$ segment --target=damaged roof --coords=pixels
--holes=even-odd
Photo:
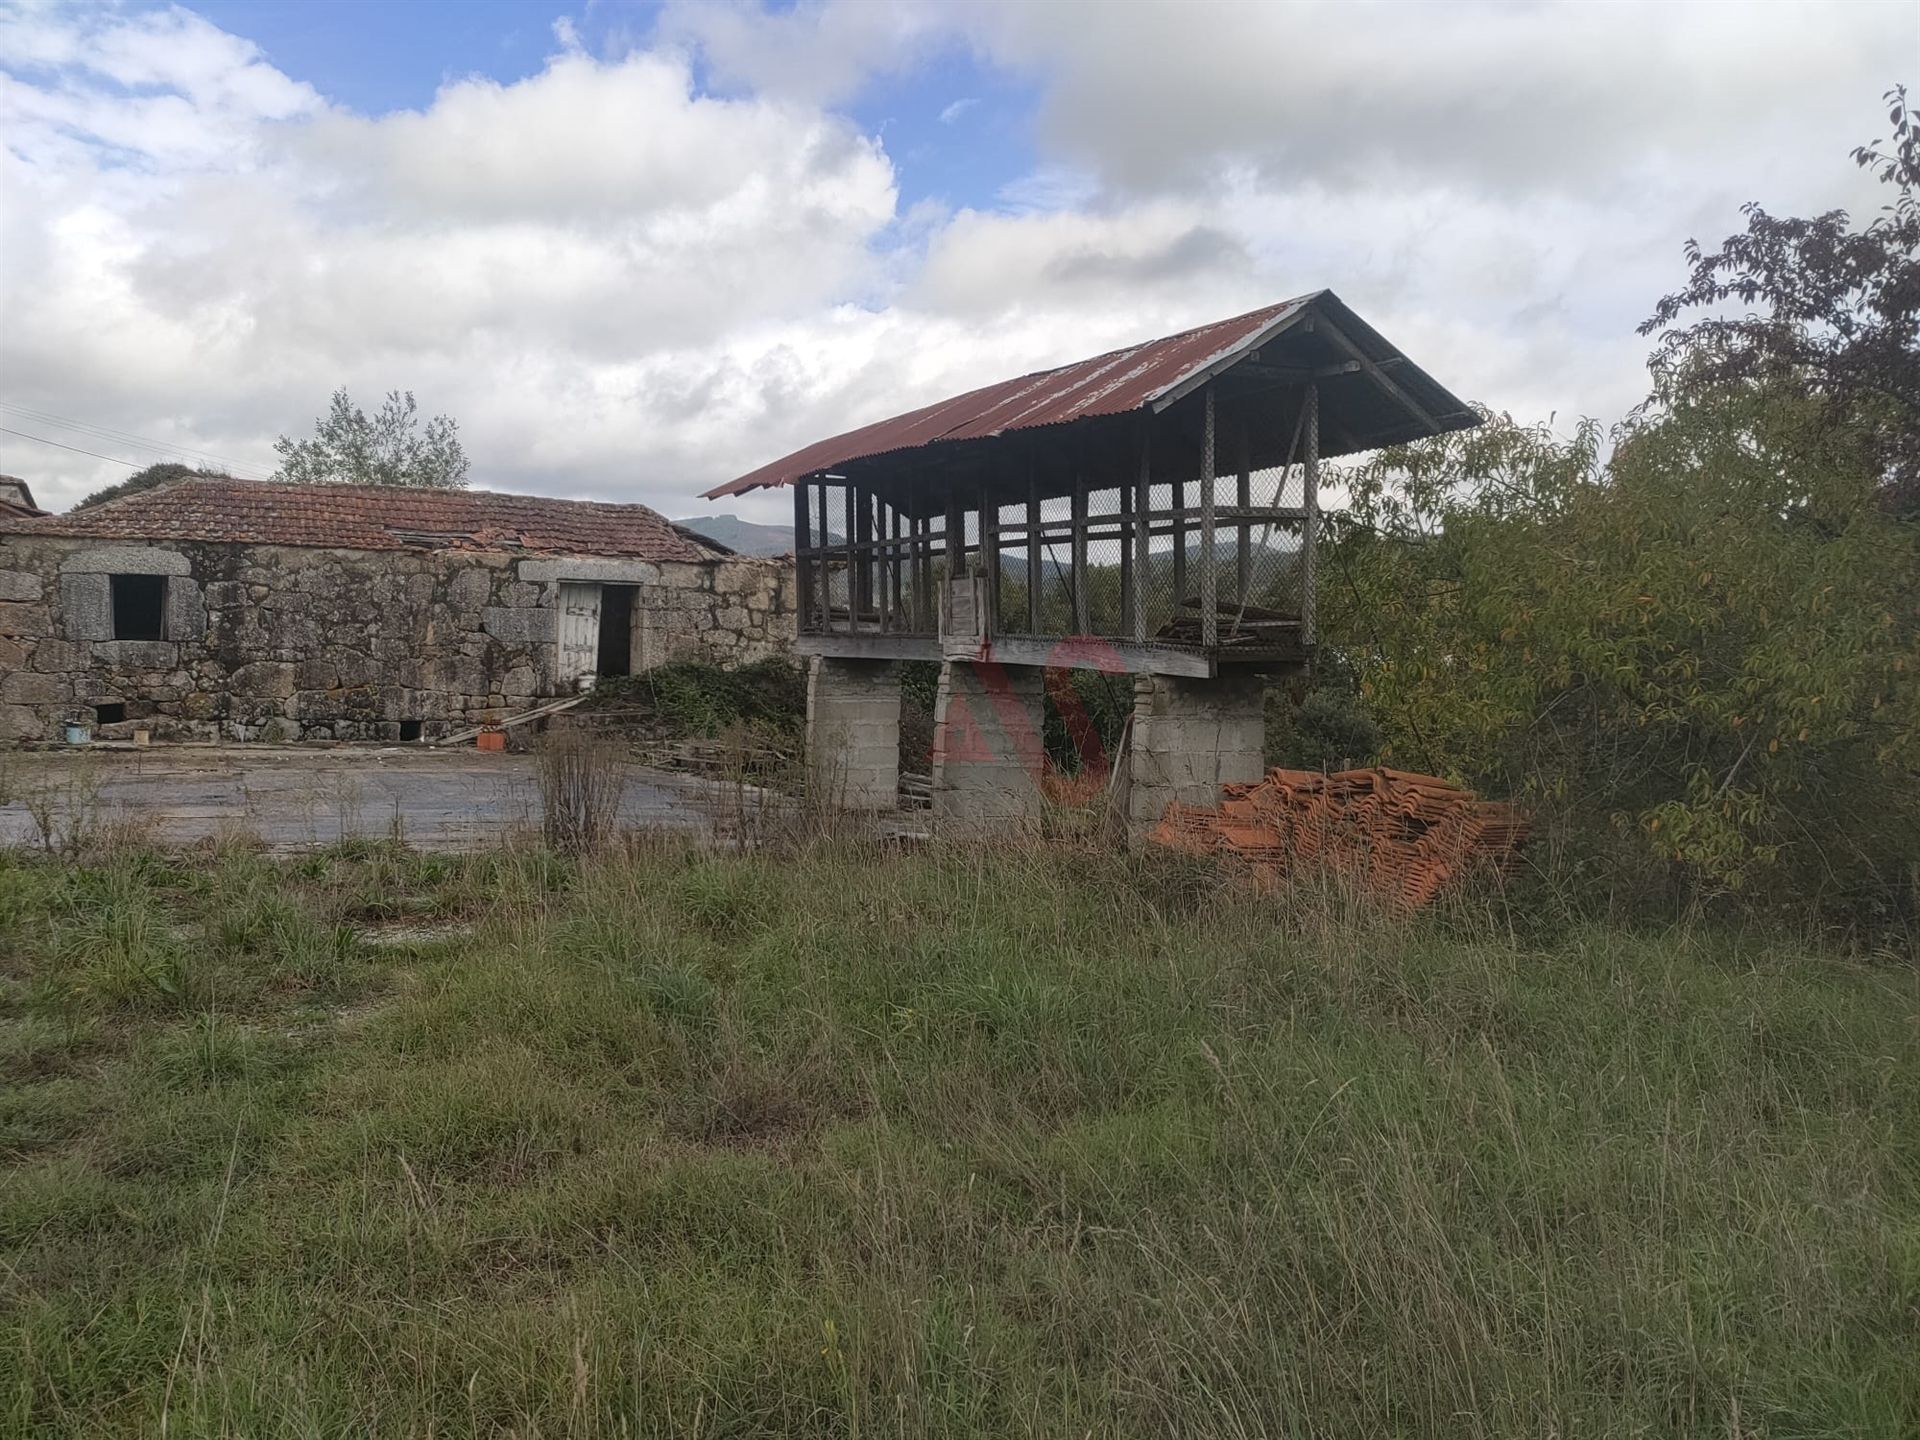
[[[643,505],[564,500],[477,490],[446,490],[197,478],[178,481],[74,512],[34,517],[0,516],[0,533],[114,540],[229,543],[365,550],[470,550],[621,557],[657,562],[695,562],[730,553],[726,548],[694,537]]]
[[[815,443],[705,493],[709,500],[783,484],[877,457],[985,440],[1015,432],[1143,410],[1158,414],[1211,379],[1239,368],[1315,379],[1321,387],[1323,457],[1354,453],[1478,424],[1477,415],[1376,332],[1327,289],[1235,317],[982,388]]]

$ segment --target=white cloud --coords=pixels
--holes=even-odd
[[[956,123],[969,111],[977,107],[980,103],[979,97],[967,96],[955,100],[943,108],[938,117],[941,124],[950,126]]]
[[[1634,324],[1680,276],[1680,240],[1728,233],[1747,197],[1788,213],[1858,198],[1847,148],[1874,133],[1887,56],[1914,53],[1920,11],[1889,6],[1265,5],[1189,0],[1107,7],[1098,26],[1065,5],[814,0],[767,14],[749,3],[668,5],[652,34],[613,58],[588,54],[576,25],[558,21],[547,67],[521,82],[452,81],[425,108],[372,118],[347,112],[266,62],[255,46],[182,9],[8,8],[0,1],[0,397],[269,469],[273,434],[304,429],[339,383],[367,403],[396,386],[461,419],[478,484],[641,500],[689,514],[699,491],[806,441],[970,386],[1328,285],[1458,393],[1537,419],[1552,410],[1618,415],[1644,388]],[[1028,78],[1040,93],[1039,163],[985,205],[900,209],[893,165],[882,144],[832,108],[876,75],[898,76],[955,46]],[[27,474],[59,504],[125,471],[0,435],[0,468]]]

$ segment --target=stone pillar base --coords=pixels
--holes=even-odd
[[[894,662],[817,656],[812,662],[809,678],[806,754],[809,797],[824,808],[852,811],[883,811],[898,808],[900,689]]]
[[[1218,804],[1222,784],[1256,782],[1264,773],[1264,679],[1257,675],[1229,675],[1212,679],[1138,676],[1130,747],[1129,828],[1136,836],[1157,825],[1170,801],[1202,805]]]
[[[944,833],[980,835],[1018,826],[1041,815],[1044,797],[1039,784],[1044,771],[1042,670],[1037,667],[949,661],[943,663],[936,700],[932,779],[933,814]]]

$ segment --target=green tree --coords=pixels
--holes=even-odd
[[[1888,199],[1878,216],[1860,228],[1843,209],[1808,218],[1777,218],[1755,203],[1743,207],[1748,227],[1710,252],[1688,241],[1689,283],[1660,302],[1639,333],[1664,332],[1654,362],[1657,400],[1666,402],[1708,385],[1770,385],[1802,390],[1815,399],[1820,422],[1850,427],[1880,474],[1886,503],[1910,516],[1920,516],[1920,125],[1908,107],[1903,86],[1886,93],[1891,137],[1856,148],[1852,158],[1884,185]],[[1714,313],[1685,326],[1673,325],[1682,314],[1702,308]]]
[[[1322,582],[1327,639],[1353,666],[1389,762],[1438,771],[1533,802],[1587,858],[1663,874],[1701,890],[1741,890],[1779,872],[1836,899],[1912,904],[1920,825],[1920,530],[1880,505],[1881,474],[1849,433],[1823,423],[1819,401],[1800,395],[1718,388],[1616,430],[1612,458],[1601,462],[1598,427],[1585,424],[1570,440],[1493,417],[1484,428],[1378,456],[1352,472],[1353,507],[1333,523]]]
[[[90,493],[72,508],[78,510],[93,507],[178,480],[198,478],[231,478],[176,462],[161,462],[147,467],[114,484]]]
[[[382,407],[371,417],[352,404],[344,388],[334,392],[328,414],[316,420],[314,437],[297,441],[283,434],[274,444],[281,461],[275,479],[304,483],[336,483],[445,489],[464,488],[469,462],[458,439],[456,421],[444,415],[434,417],[421,428],[416,401],[411,392],[389,392]]]

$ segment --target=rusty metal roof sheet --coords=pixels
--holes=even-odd
[[[1321,290],[1225,320],[974,390],[813,444],[705,493],[712,499],[779,485],[857,461],[937,444],[984,439],[1015,431],[1150,408],[1158,409],[1215,374],[1231,368],[1317,310],[1327,310],[1372,361],[1393,361],[1396,380],[1417,393],[1432,415],[1445,416],[1440,428],[1477,423],[1467,407],[1411,364],[1327,290]],[[1411,438],[1402,418],[1393,433],[1347,449],[1367,448]],[[1423,421],[1414,427],[1418,433],[1434,433]]]

